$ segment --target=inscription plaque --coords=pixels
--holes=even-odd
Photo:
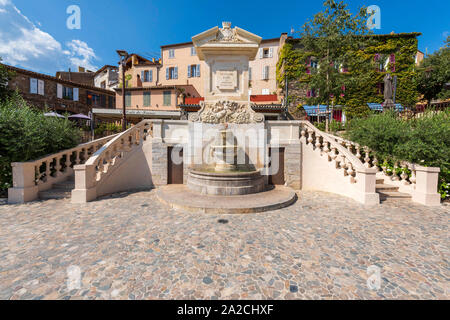
[[[235,70],[218,70],[216,74],[217,85],[218,89],[223,90],[234,90],[237,86],[237,71]]]

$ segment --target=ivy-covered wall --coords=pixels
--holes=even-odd
[[[418,50],[418,42],[417,38],[421,33],[402,33],[400,34],[376,35],[364,36],[359,50],[354,52],[354,65],[350,62],[346,75],[351,76],[360,72],[357,64],[366,63],[373,65],[369,72],[369,76],[361,83],[356,83],[352,86],[346,86],[344,95],[336,98],[335,104],[345,105],[347,117],[351,117],[363,114],[369,111],[367,103],[382,103],[384,99],[381,88],[386,72],[397,76],[397,83],[396,102],[408,107],[415,106],[419,95],[416,86],[415,75],[415,56]],[[310,75],[307,74],[307,62],[309,57],[314,56],[314,53],[302,50],[299,39],[287,39],[280,52],[280,56],[277,66],[277,80],[280,88],[284,89],[285,76],[288,76],[290,112],[299,115],[298,111],[305,102]],[[392,64],[389,62],[388,71],[378,71],[376,67],[375,56],[378,55],[382,64],[391,54],[395,54],[395,72],[392,71]]]

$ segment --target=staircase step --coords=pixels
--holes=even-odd
[[[70,191],[74,189],[75,188],[75,184],[74,181],[70,181],[68,180],[66,181],[54,184],[52,189],[55,190],[59,190]]]
[[[385,184],[377,184],[376,186],[376,190],[379,191],[398,191],[399,187],[394,186]]]
[[[400,199],[410,199],[413,197],[409,194],[403,193],[395,191],[380,191],[382,192],[378,192],[380,196],[381,199],[391,198]]]
[[[41,200],[60,199],[67,199],[71,197],[71,191],[59,190],[51,189],[53,190],[43,191],[39,193],[39,197]]]

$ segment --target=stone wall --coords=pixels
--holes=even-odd
[[[5,65],[5,67],[14,72],[15,76],[8,83],[9,88],[13,90],[17,89],[22,97],[30,104],[42,110],[46,109],[62,113],[66,111],[75,114],[82,113],[87,115],[92,107],[103,107],[107,108],[112,105],[114,108],[115,100],[115,93],[111,91],[75,83],[69,81],[61,80],[54,77]],[[78,101],[57,98],[57,85],[58,83],[66,87],[75,88],[79,88],[79,96]],[[30,78],[32,78],[44,81],[44,95],[30,93]],[[88,104],[88,94],[104,95],[103,105]],[[110,98],[112,104],[108,103]]]

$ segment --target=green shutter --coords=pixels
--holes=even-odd
[[[166,106],[171,106],[171,91],[164,91],[163,95],[164,97],[163,105]]]
[[[144,92],[143,97],[143,106],[145,107],[149,107],[151,104],[151,96],[150,92]]]
[[[125,106],[127,107],[131,107],[131,93],[129,92],[127,92],[125,96]]]

